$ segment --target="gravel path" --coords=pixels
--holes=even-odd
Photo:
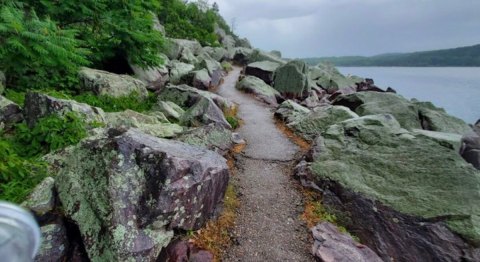
[[[234,71],[229,74],[217,92],[240,105],[238,115],[245,123],[237,130],[248,143],[243,154],[236,157],[236,175],[233,179],[236,184],[237,191],[240,196],[241,205],[239,209],[234,232],[235,243],[226,253],[223,261],[315,261],[309,253],[310,246],[307,229],[303,222],[299,218],[303,210],[302,194],[295,187],[296,183],[290,178],[295,157],[298,152],[298,147],[294,144],[276,128],[273,118],[273,113],[266,105],[235,89],[235,85],[240,74],[240,68],[235,67]]]

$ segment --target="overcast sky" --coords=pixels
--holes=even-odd
[[[406,52],[466,46],[480,43],[480,0],[210,0],[210,3],[217,2],[221,13],[229,24],[234,17],[236,21],[236,34],[249,39],[254,46],[266,50],[281,50],[285,58],[306,57],[355,55],[372,55],[391,52]]]

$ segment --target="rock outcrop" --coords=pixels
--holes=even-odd
[[[8,129],[9,128],[13,126],[13,125],[22,121],[23,120],[22,109],[15,103],[4,97],[0,95],[0,130],[4,128]]]
[[[167,246],[173,235],[172,229],[191,230],[198,229],[214,212],[217,205],[223,198],[229,175],[226,160],[216,153],[188,145],[181,142],[161,139],[147,135],[135,129],[125,130],[110,128],[107,132],[88,138],[76,146],[70,147],[46,158],[52,165],[52,172],[56,173],[56,186],[63,211],[68,219],[74,222],[78,227],[89,258],[94,261],[151,261],[156,259],[163,248]]]
[[[273,87],[283,95],[290,97],[302,97],[308,93],[310,89],[308,75],[308,67],[304,61],[298,60],[293,60],[284,65],[277,68],[275,72],[274,81]]]
[[[279,92],[267,84],[262,80],[256,77],[252,76],[247,76],[237,83],[236,88],[243,91],[247,93],[252,93],[261,100],[270,105],[275,106],[277,105],[277,97],[281,96]]]
[[[476,261],[480,259],[477,247],[480,242],[480,209],[478,205],[479,200],[480,172],[464,161],[450,146],[403,129],[394,116],[388,115],[373,115],[347,120],[331,126],[318,138],[308,158],[311,162],[306,169],[299,168],[300,171],[311,173],[300,177],[310,177],[323,194],[324,205],[339,212],[337,217],[346,225],[348,230],[360,238],[363,243],[371,248],[385,261],[415,261],[420,258],[426,261]]]
[[[374,252],[366,246],[355,242],[349,235],[342,233],[333,225],[327,222],[324,222],[311,229],[314,240],[314,244],[312,248],[312,253],[318,261],[332,261],[330,262],[339,261],[372,262],[382,262],[382,259]]]
[[[107,95],[113,97],[119,97],[128,96],[134,93],[142,97],[148,97],[148,92],[144,83],[138,79],[132,77],[128,75],[119,75],[104,71],[94,69],[86,68],[82,68],[79,73],[79,77],[81,85],[82,90],[88,91],[92,91],[98,95]]]
[[[266,84],[270,85],[274,82],[273,81],[274,74],[276,70],[280,65],[279,63],[268,61],[259,61],[261,62],[256,62],[248,64],[247,68],[246,66],[245,74],[257,77],[264,81]]]
[[[105,123],[105,114],[103,110],[99,108],[90,106],[91,105],[76,102],[72,100],[58,99],[43,94],[32,92],[26,93],[25,101],[24,116],[28,126],[31,127],[35,126],[39,119],[53,114],[62,115],[69,112],[74,112],[82,116],[85,122],[96,122]]]

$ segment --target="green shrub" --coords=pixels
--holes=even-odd
[[[5,72],[7,83],[7,87],[24,88],[42,88],[50,86],[56,86],[60,88],[67,88],[71,87],[77,83],[77,72],[79,67],[88,63],[85,57],[88,53],[79,47],[80,42],[75,39],[75,35],[76,31],[60,29],[53,21],[47,18],[42,20],[37,17],[35,11],[26,12],[13,6],[7,5],[3,5],[0,10],[0,70]]]
[[[0,138],[0,199],[3,200],[18,203],[22,202],[31,191],[46,175],[46,164],[38,160],[32,159],[24,159],[17,155],[11,143],[7,140],[3,138]]]
[[[236,129],[239,125],[239,121],[236,117],[232,116],[227,116],[226,118],[227,122],[231,125],[233,129]]]
[[[128,96],[120,97],[117,98],[109,96],[104,95],[98,96],[90,92],[88,92],[75,96],[71,98],[79,102],[89,104],[89,105],[102,108],[106,112],[118,112],[123,111],[129,109],[134,111],[141,112],[149,111],[157,101],[157,97],[154,93],[150,93],[147,99],[142,99],[138,94],[134,93]]]
[[[30,129],[24,122],[16,126],[15,135],[14,139],[19,149],[19,155],[27,157],[33,157],[48,153],[55,150],[77,143],[87,136],[86,124],[76,113],[70,112],[63,116],[53,115],[40,119],[34,128]]]

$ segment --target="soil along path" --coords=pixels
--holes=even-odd
[[[309,252],[308,235],[305,231],[305,227],[299,217],[303,210],[303,203],[301,194],[295,188],[290,177],[295,155],[298,151],[298,147],[276,128],[273,118],[273,114],[266,106],[252,97],[239,91],[235,87],[242,68],[235,67],[233,72],[228,75],[218,91],[221,96],[231,99],[239,105],[238,115],[244,122],[238,131],[247,142],[244,154],[238,156],[236,164],[237,172],[235,179],[237,191],[240,195],[241,205],[234,230],[235,244],[227,252],[224,261],[314,261]]]

